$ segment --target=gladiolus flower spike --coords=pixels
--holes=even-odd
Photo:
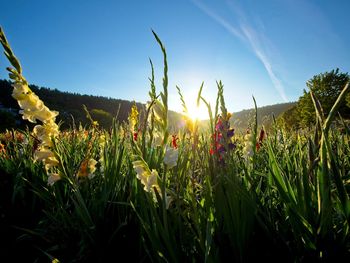
[[[209,151],[211,155],[217,155],[221,163],[222,161],[223,163],[223,157],[225,153],[229,150],[232,150],[236,148],[236,144],[232,142],[232,138],[234,135],[234,129],[230,127],[229,119],[232,115],[228,113],[227,116],[227,120],[224,120],[222,116],[219,116],[217,122],[215,126],[215,131],[213,135],[213,140],[214,144],[212,146]],[[226,150],[225,145],[227,145],[227,149]],[[226,132],[226,137],[224,135]],[[226,138],[226,142],[225,141]]]

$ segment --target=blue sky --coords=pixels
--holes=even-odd
[[[196,95],[202,81],[204,81],[203,96],[214,104],[216,93],[216,80],[222,80],[228,111],[236,111],[253,107],[252,94],[260,106],[297,100],[306,87],[305,82],[316,74],[338,68],[343,72],[350,72],[350,29],[347,16],[350,9],[350,1],[302,0],[268,0],[264,1],[252,0],[241,1],[225,0],[208,1],[200,0],[150,0],[146,1],[124,0],[113,1],[81,0],[39,1],[13,0],[1,2],[0,22],[15,53],[21,62],[25,76],[30,83],[66,91],[146,102],[148,97],[150,71],[149,58],[153,60],[155,67],[157,91],[161,91],[162,65],[162,54],[150,30],[155,30],[164,43],[168,54],[169,74],[169,108],[181,112],[181,103],[175,87],[177,84],[181,88],[188,103],[194,103]],[[9,65],[4,56],[0,56],[0,79],[8,78],[5,68]]]

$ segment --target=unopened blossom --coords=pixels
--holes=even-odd
[[[153,107],[154,114],[156,118],[156,120],[164,121],[167,117],[166,111],[163,104],[158,100],[155,100],[155,104],[154,102]]]

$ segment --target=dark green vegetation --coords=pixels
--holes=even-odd
[[[110,129],[112,125],[112,120],[115,116],[119,122],[123,122],[127,120],[131,108],[134,103],[130,101],[103,97],[103,96],[84,95],[66,92],[62,92],[56,89],[51,89],[34,85],[30,85],[30,87],[45,103],[48,107],[59,112],[58,121],[62,123],[61,129],[69,129],[72,125],[73,122],[78,125],[79,123],[85,126],[90,123],[89,119],[86,116],[83,106],[85,105],[87,109],[90,113],[94,120],[98,121],[100,126],[106,129]],[[0,105],[2,105],[2,110],[0,106],[0,132],[10,128],[20,128],[24,129],[29,123],[22,121],[21,117],[18,113],[19,107],[16,101],[11,97],[12,89],[11,82],[6,80],[0,80]],[[169,116],[171,129],[177,129],[182,118],[181,114],[169,110]],[[145,105],[140,103],[136,103],[137,106],[142,115],[145,109]]]
[[[270,130],[273,123],[273,119],[278,117],[286,111],[294,107],[296,104],[294,101],[289,103],[284,103],[259,107],[258,110],[257,120],[259,125],[264,125],[265,129]],[[239,112],[233,113],[233,117],[231,121],[232,125],[238,131],[245,132],[246,130],[254,119],[255,113],[255,109],[246,109],[248,110],[243,110]]]
[[[63,122],[62,129],[71,127],[74,118],[75,123],[85,125],[89,123],[89,121],[86,117],[86,113],[83,108],[84,104],[95,119],[99,121],[101,126],[107,129],[111,127],[113,117],[117,116],[119,121],[126,121],[131,108],[133,104],[133,102],[108,98],[100,96],[82,95],[59,91],[56,89],[52,89],[30,85],[30,87],[34,93],[38,95],[45,103],[50,108],[60,112],[58,120]],[[0,80],[0,102],[4,107],[9,108],[16,109],[15,114],[20,109],[16,101],[11,97],[12,91],[11,82],[6,80]],[[141,111],[144,106],[139,103],[137,105]],[[16,120],[20,120],[21,116],[19,115],[15,115]],[[7,128],[11,128],[8,125]],[[23,128],[24,123],[22,123]]]
[[[340,73],[338,68],[329,72],[321,73],[315,76],[306,82],[308,90],[304,90],[304,94],[299,99],[296,105],[287,110],[281,116],[279,122],[282,127],[289,130],[294,130],[311,126],[316,122],[314,105],[311,96],[311,92],[319,100],[322,106],[322,110],[321,114],[324,118],[328,114],[345,85],[350,79],[348,73]],[[338,112],[342,118],[350,119],[350,95],[349,93],[339,107]]]

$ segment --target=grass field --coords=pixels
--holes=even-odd
[[[201,96],[202,86],[199,90],[196,104],[205,105],[208,110],[209,124],[205,131],[198,130],[198,121],[189,115],[180,90],[178,90],[184,111],[184,128],[173,134],[168,128],[168,84],[166,51],[158,36],[154,35],[164,55],[163,87],[158,92],[154,84],[154,73],[151,77],[150,100],[142,119],[136,107],[131,110],[128,123],[119,123],[115,119],[110,130],[102,130],[92,118],[90,127],[75,125],[69,130],[61,131],[55,120],[58,113],[51,110],[29,88],[19,63],[1,30],[1,43],[13,68],[9,69],[14,88],[13,96],[22,108],[23,119],[37,123],[33,130],[10,130],[0,135],[0,197],[2,257],[33,262],[104,262],[117,261],[140,262],[259,262],[336,262],[341,259],[350,260],[350,236],[349,232],[350,214],[350,131],[347,125],[332,126],[339,104],[348,89],[347,84],[328,116],[323,116],[321,106],[313,96],[316,113],[316,125],[307,130],[287,133],[276,126],[267,131],[253,120],[246,134],[235,134],[228,121],[234,117],[226,110],[223,85],[219,81],[216,105],[211,105]]]

